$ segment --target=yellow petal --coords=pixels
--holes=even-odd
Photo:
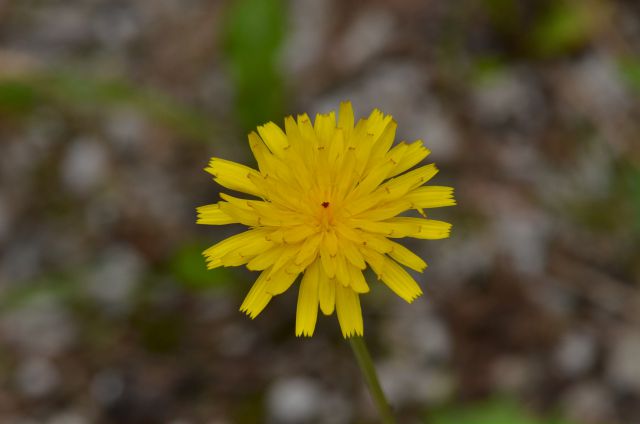
[[[263,243],[264,238],[267,233],[264,229],[253,229],[235,235],[223,240],[207,249],[202,253],[207,259],[209,268],[211,269],[222,265],[220,259],[229,253],[237,250],[243,247],[251,246]]]
[[[266,276],[269,271],[263,271],[260,275],[248,293],[240,307],[240,311],[244,312],[253,319],[263,310],[272,298],[270,294],[266,292],[267,281]]]
[[[316,230],[312,227],[308,225],[298,225],[293,227],[287,228],[283,230],[283,241],[286,243],[292,244],[301,242],[307,239],[312,235],[316,233]]]
[[[197,224],[214,225],[221,225],[233,223],[238,222],[222,211],[219,204],[212,204],[203,206],[197,208],[198,215]]]
[[[318,285],[319,275],[318,268],[319,264],[315,262],[307,268],[300,284],[297,307],[296,318],[296,336],[305,336],[309,337],[313,335],[317,319],[318,309]]]
[[[330,315],[333,313],[335,305],[335,295],[336,283],[335,279],[330,279],[326,274],[322,266],[318,266],[318,278],[319,300],[320,308],[324,315]]]
[[[406,233],[406,236],[421,239],[441,239],[449,237],[452,225],[447,222],[436,220],[408,217],[397,217],[386,221],[393,227],[398,229],[397,234],[404,234],[408,230],[417,226],[417,231]],[[403,237],[401,236],[392,234],[388,237]]]
[[[336,280],[343,286],[347,287],[351,284],[350,279],[351,278],[347,267],[352,265],[347,263],[346,258],[341,254],[336,255]]]
[[[319,249],[320,253],[321,262],[323,266],[324,271],[329,278],[335,278],[337,265],[337,261],[336,258],[337,254],[331,254],[328,250],[325,244],[321,244]]]
[[[410,191],[420,186],[437,174],[438,170],[434,163],[415,169],[399,176],[391,179],[382,185],[378,190],[386,192],[385,202],[401,198]]]
[[[354,114],[351,102],[347,101],[345,102],[341,102],[340,105],[338,119],[338,127],[342,129],[344,133],[345,139],[349,138],[353,130],[354,126]]]
[[[297,255],[295,259],[295,263],[299,264],[303,263],[317,255],[318,248],[322,240],[322,233],[316,233],[305,240]]]
[[[453,194],[453,188],[440,186],[426,186],[417,188],[408,193],[404,198],[406,200],[412,203],[412,208],[431,208],[451,206],[456,204]]]
[[[366,264],[362,255],[354,243],[347,240],[340,240],[340,250],[345,256],[351,264],[358,268],[362,270],[366,268]]]
[[[274,246],[274,242],[267,239],[268,235],[254,240],[253,242],[242,245],[222,256],[220,260],[223,266],[227,267],[232,266],[239,266],[245,264],[264,251],[268,250]]]
[[[267,250],[258,255],[248,262],[247,267],[250,270],[264,270],[273,266],[278,259],[286,252],[289,250],[289,247],[285,245],[279,245]]]
[[[404,199],[400,199],[381,205],[376,206],[368,210],[361,212],[356,216],[359,218],[375,221],[385,220],[396,216],[401,213],[412,208],[413,207],[412,203]]]
[[[249,176],[260,176],[257,171],[244,165],[229,161],[217,158],[212,158],[208,166],[205,170],[214,176],[214,180],[219,184],[229,189],[254,195],[260,197],[261,192],[250,179]]]
[[[351,289],[338,284],[336,287],[336,309],[343,337],[361,336],[363,333],[363,322],[361,308],[358,294]]]
[[[288,140],[285,134],[279,126],[272,122],[266,124],[258,127],[258,131],[262,139],[274,155],[278,156],[282,156],[283,153],[289,146]]]
[[[372,233],[384,235],[384,236],[394,238],[411,237],[423,239],[440,239],[449,237],[450,234],[451,224],[441,221],[420,218],[406,217],[397,217],[382,221],[374,221],[359,219],[355,219],[351,220],[354,226],[361,229]]]
[[[347,268],[350,275],[351,288],[358,293],[365,293],[369,292],[369,287],[365,279],[361,270],[354,266],[347,265]]]
[[[332,112],[328,114],[317,114],[315,120],[314,125],[314,129],[318,138],[320,146],[328,146],[333,137],[333,134],[336,129],[335,112]]]
[[[429,155],[430,151],[423,146],[423,142],[420,140],[414,142],[407,145],[407,148],[404,152],[402,156],[397,162],[396,166],[392,170],[389,176],[394,176],[400,174],[405,171],[411,168],[420,162]]]
[[[286,268],[282,268],[276,272],[270,272],[267,278],[267,286],[266,291],[270,294],[275,296],[284,292],[291,286],[296,279],[299,273],[297,272],[290,273]]]
[[[324,246],[326,247],[327,251],[330,255],[334,256],[337,254],[338,248],[338,240],[335,231],[331,230],[326,232],[323,241]]]
[[[278,257],[274,264],[272,268],[272,273],[279,271],[283,267],[284,267],[290,263],[293,264],[293,258],[296,256],[300,246],[294,245],[283,245]]]
[[[419,272],[423,272],[427,265],[422,259],[413,252],[402,245],[392,241],[388,241],[391,243],[392,249],[388,254],[392,258],[401,264]]]
[[[383,157],[384,158],[393,143],[397,127],[397,124],[394,120],[390,119],[380,134],[371,150],[369,161],[367,168],[377,166]],[[390,167],[389,172],[384,176],[386,178],[394,167]],[[397,164],[397,160],[393,159],[394,165]]]
[[[409,303],[422,294],[422,291],[414,279],[399,265],[393,260],[386,258],[385,268],[382,279],[392,290],[402,298]]]

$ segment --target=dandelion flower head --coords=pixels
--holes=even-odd
[[[220,192],[220,202],[198,207],[198,223],[212,225],[239,223],[250,228],[214,245],[203,252],[209,268],[239,266],[261,272],[239,309],[254,318],[264,309],[273,297],[288,290],[300,276],[295,330],[296,336],[313,336],[319,308],[326,316],[336,312],[344,338],[363,334],[363,321],[359,297],[370,290],[363,272],[367,267],[398,296],[410,303],[422,294],[420,287],[404,267],[421,272],[428,266],[420,257],[394,240],[399,238],[440,239],[449,237],[451,224],[427,218],[423,209],[454,205],[453,188],[438,186],[423,186],[438,172],[434,163],[416,167],[429,153],[421,141],[393,143],[397,124],[391,117],[377,110],[355,123],[351,103],[342,102],[337,119],[335,113],[318,114],[313,123],[306,114],[285,118],[284,131],[273,122],[260,126],[247,137],[258,166],[257,170],[237,163],[213,157],[206,169],[222,187],[244,194],[242,198]]]

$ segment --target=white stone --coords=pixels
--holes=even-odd
[[[42,357],[31,357],[21,363],[16,372],[16,384],[21,393],[29,397],[35,398],[45,396],[53,391],[60,381],[60,377],[58,372],[50,361]]]
[[[289,424],[309,422],[310,423],[315,421],[319,413],[319,402],[323,396],[321,388],[312,380],[306,378],[296,377],[277,380],[268,390],[267,397],[267,410],[272,423],[276,423]]]
[[[81,138],[74,141],[70,144],[62,161],[61,169],[62,181],[64,185],[70,192],[81,195],[87,194],[93,190],[104,181],[107,171],[107,153],[103,145],[97,140],[90,138]]]
[[[479,82],[472,95],[472,103],[474,114],[480,123],[491,126],[501,126],[509,124],[509,129],[515,125],[517,129],[529,131],[538,129],[542,127],[547,117],[544,99],[533,79],[532,74],[521,69],[508,69],[490,76]]]
[[[607,362],[607,370],[609,378],[614,385],[620,389],[628,390],[637,393],[640,389],[640,335],[636,327],[620,333],[610,346],[611,352]]]
[[[105,252],[93,273],[89,276],[86,287],[88,293],[105,306],[113,310],[126,310],[130,299],[141,278],[146,266],[144,260],[136,251],[126,245],[113,246]]]
[[[47,294],[43,294],[35,296],[20,307],[6,314],[0,324],[0,328],[6,340],[25,353],[43,355],[56,355],[64,352],[75,339],[76,332],[71,318],[66,310],[57,299]]]
[[[319,60],[324,50],[324,44],[328,34],[332,9],[330,1],[326,0],[299,0],[290,3],[289,12],[289,28],[283,47],[282,61],[285,72],[295,77],[306,70]]]
[[[344,35],[342,40],[338,46],[336,55],[339,65],[347,69],[355,68],[363,64],[369,59],[384,49],[393,38],[395,23],[394,17],[388,11],[378,8],[364,8],[364,11],[358,15]]]
[[[493,223],[495,238],[502,254],[510,258],[516,271],[524,275],[539,275],[543,273],[546,267],[548,249],[547,245],[550,234],[551,226],[546,216],[533,210],[527,210],[523,208],[514,209],[505,205],[501,208],[497,208]]]
[[[52,417],[45,423],[50,424],[89,424],[91,421],[86,417],[78,412],[70,411],[66,411],[57,414]]]
[[[585,332],[573,332],[565,335],[560,342],[554,355],[555,361],[560,371],[564,374],[570,376],[576,376],[588,372],[595,363],[596,355],[596,345],[593,335]]]
[[[604,387],[594,382],[585,382],[570,388],[563,396],[561,401],[564,411],[564,415],[572,422],[587,424],[598,424],[606,422],[613,422],[615,415],[615,409],[613,400],[611,397],[611,392]]]
[[[90,392],[93,398],[103,405],[108,405],[114,402],[121,397],[124,391],[125,385],[122,375],[118,372],[114,370],[104,370],[95,375],[91,382],[90,388]]]

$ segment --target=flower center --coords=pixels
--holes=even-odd
[[[326,231],[330,229],[335,223],[334,212],[333,208],[330,207],[331,205],[329,201],[324,201],[319,205],[322,207],[319,212],[318,221],[320,225],[322,231]]]

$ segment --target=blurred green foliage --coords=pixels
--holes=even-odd
[[[282,113],[284,101],[283,82],[278,67],[280,48],[284,37],[287,12],[284,2],[280,0],[239,0],[231,3],[226,15],[223,37],[225,45],[224,50],[227,60],[230,74],[236,90],[236,114],[244,130],[254,129],[256,125],[278,118]]]
[[[568,424],[567,421],[552,419],[545,419],[534,417],[522,408],[519,404],[511,400],[505,399],[496,399],[466,407],[461,407],[457,404],[435,412],[428,422],[431,424]]]
[[[593,37],[600,28],[605,7],[602,3],[588,0],[559,0],[555,1],[545,0],[536,1],[535,6],[516,0],[484,0],[482,4],[490,20],[492,27],[503,36],[515,51],[536,58],[552,58],[566,55],[585,46]]]
[[[629,190],[630,195],[631,199],[630,200],[632,204],[635,224],[635,231],[640,235],[640,165],[635,166],[631,165],[626,173],[627,180],[625,185]]]
[[[189,289],[199,291],[204,290],[225,288],[230,286],[230,282],[238,280],[228,268],[217,268],[213,270],[208,270],[204,259],[202,253],[206,247],[200,244],[187,244],[178,249],[174,256],[169,263],[170,272],[179,283]]]
[[[138,86],[124,79],[82,75],[68,70],[49,70],[45,72],[28,74],[0,79],[0,113],[14,116],[27,115],[44,105],[51,105],[64,111],[69,110],[75,115],[92,114],[98,116],[104,113],[105,109],[120,106],[130,107],[140,111],[152,120],[165,125],[186,138],[201,141],[209,141],[217,129],[209,118],[194,110],[180,104],[166,95],[151,89]]]
[[[640,59],[636,58],[632,58],[624,58],[620,60],[619,67],[621,75],[623,78],[632,89],[640,94]]]
[[[81,286],[76,276],[59,274],[59,275],[50,274],[32,281],[27,281],[17,284],[9,286],[3,290],[0,299],[0,313],[16,308],[20,307],[34,298],[42,294],[51,295],[66,302],[76,302],[82,295],[80,290]]]
[[[532,46],[536,53],[544,57],[563,55],[583,46],[589,41],[599,27],[599,21],[598,14],[602,12],[601,7],[590,1],[580,1],[564,0],[550,3],[550,7],[540,17],[531,35]]]

